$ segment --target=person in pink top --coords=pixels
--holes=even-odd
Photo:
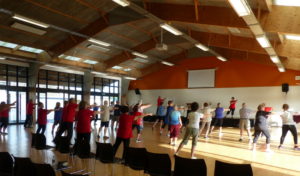
[[[232,96],[230,103],[229,110],[226,115],[225,117],[226,119],[226,116],[230,114],[231,112],[231,115],[232,119],[235,111],[237,100],[233,97]]]

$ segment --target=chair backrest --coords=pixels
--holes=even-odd
[[[15,161],[15,163],[14,172],[15,176],[22,176],[26,175],[31,176],[36,176],[35,169],[34,165],[30,159],[31,158],[24,158],[14,157]]]
[[[99,159],[101,162],[106,163],[113,163],[114,161],[114,154],[112,145],[109,143],[100,143],[96,142],[97,147],[96,152],[96,159]]]
[[[70,151],[70,140],[69,138],[65,136],[60,136],[62,137],[58,137],[57,146],[59,152],[62,153],[69,153]]]
[[[129,148],[128,147],[127,152],[125,159],[125,164],[128,165],[129,165],[129,167],[135,170],[144,170],[147,158],[147,150],[144,148]]]
[[[51,165],[47,164],[38,164],[34,163],[33,165],[34,165],[36,176],[56,176],[55,172]]]
[[[46,149],[46,138],[44,134],[35,134],[34,137],[35,135],[35,139],[34,143],[35,141],[34,145],[36,149],[41,150]]]
[[[5,173],[9,173],[8,174],[13,172],[14,162],[14,158],[7,152],[0,152],[0,175]]]
[[[176,155],[175,156],[175,163],[174,172],[174,176],[186,176],[184,175],[193,176],[206,176],[207,174],[207,169],[205,161],[202,159],[195,159],[183,158]]]
[[[147,158],[145,168],[145,172],[151,175],[156,176],[170,176],[171,174],[171,162],[170,158],[168,154],[160,154],[147,152]]]
[[[67,173],[63,171],[61,171],[62,176],[88,176],[90,175],[80,174],[73,174]]]
[[[250,164],[235,164],[227,163],[219,161],[216,161],[215,166],[215,172],[214,176],[235,175],[233,176],[253,176],[253,174],[252,169]]]

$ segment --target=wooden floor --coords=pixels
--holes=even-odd
[[[258,145],[258,149],[255,153],[250,150],[251,146],[246,139],[242,142],[239,142],[239,133],[238,129],[232,128],[225,128],[223,131],[223,137],[219,138],[217,131],[213,132],[208,140],[200,138],[196,151],[196,157],[205,159],[208,170],[208,176],[213,176],[214,172],[214,164],[215,160],[219,160],[227,162],[238,163],[251,163],[253,170],[255,176],[267,176],[300,175],[300,151],[293,151],[293,143],[291,134],[287,135],[283,149],[279,150],[277,148],[281,132],[281,128],[272,128],[271,133],[272,139],[271,143],[273,152],[269,153],[263,152],[263,148],[266,139],[260,139]],[[30,129],[25,129],[20,125],[11,125],[8,129],[8,135],[0,135],[0,151],[7,151],[15,156],[22,157],[30,157],[34,162],[41,163],[45,162],[50,164],[53,162],[68,160],[69,164],[73,166],[69,171],[83,169],[93,172],[96,171],[91,175],[104,176],[112,175],[121,176],[128,176],[143,175],[141,172],[135,171],[120,164],[115,164],[111,165],[88,159],[84,160],[77,158],[72,159],[53,150],[49,150],[46,152],[39,151],[30,148]],[[149,152],[167,153],[169,154],[173,164],[174,164],[174,150],[178,147],[173,147],[168,144],[169,141],[167,136],[159,134],[158,128],[152,131],[151,124],[146,123],[143,133],[143,143],[135,143],[135,139],[131,139],[131,146],[138,147],[145,147]],[[50,126],[53,124],[48,124],[48,128],[46,132],[47,144],[53,146]],[[191,142],[189,142],[184,148],[180,154],[180,156],[189,157]],[[105,142],[114,143],[115,133]],[[121,147],[116,155],[120,157],[123,149]],[[95,143],[93,142],[92,145],[92,152],[95,152]],[[91,142],[95,140],[95,133],[93,133]],[[104,142],[101,137],[100,142]]]

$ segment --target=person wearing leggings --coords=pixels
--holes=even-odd
[[[290,131],[292,133],[294,140],[294,149],[298,150],[298,138],[296,124],[293,119],[293,115],[292,112],[288,111],[289,107],[289,105],[287,104],[283,104],[283,113],[279,116],[281,116],[283,125],[282,126],[282,135],[280,139],[280,145],[278,147],[279,150],[281,148],[288,131]]]
[[[1,102],[0,107],[0,134],[2,134],[6,135],[8,133],[6,132],[5,132],[7,128],[9,120],[9,115],[10,109],[17,103],[15,102],[11,104],[6,104],[5,102]]]
[[[255,130],[253,142],[253,151],[257,150],[256,149],[256,144],[259,137],[262,132],[266,137],[266,151],[269,152],[270,150],[270,134],[268,130],[267,121],[268,115],[272,114],[270,113],[272,112],[268,112],[264,111],[265,105],[266,104],[260,104],[257,109],[258,109],[257,113],[256,114],[254,128]]]

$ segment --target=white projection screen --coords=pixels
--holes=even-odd
[[[215,87],[215,69],[205,69],[203,70],[189,70],[188,73],[188,88],[200,88]]]

